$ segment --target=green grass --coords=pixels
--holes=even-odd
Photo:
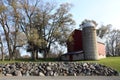
[[[103,59],[98,62],[101,64],[103,64],[110,67],[115,69],[119,71],[120,73],[120,57],[108,57],[110,58]]]
[[[9,63],[22,62],[55,62],[57,60],[54,58],[49,58],[45,59],[41,58],[37,60],[36,61],[31,59],[18,59],[10,61],[8,60],[0,61],[1,64]]]
[[[97,61],[82,61],[82,62],[89,62],[89,63],[99,63],[100,64],[106,65],[106,66],[110,67],[120,72],[120,57],[107,57],[108,58],[102,59]],[[80,62],[81,62],[81,61]]]
[[[112,68],[120,72],[120,57],[107,57],[107,58],[96,61],[80,61],[78,62],[83,62],[96,63],[102,64]],[[56,60],[52,58],[47,58],[49,59],[44,60],[46,59],[40,59],[36,61],[34,61],[30,59],[22,59],[11,61],[6,60],[4,61],[0,61],[0,63],[5,64],[3,63],[8,63],[21,62],[50,62],[48,61],[53,62],[57,61]]]

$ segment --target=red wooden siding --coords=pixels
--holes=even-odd
[[[67,42],[68,48],[68,52],[73,52],[83,50],[82,41],[82,31],[78,30],[74,30],[73,34],[72,32],[73,42]]]
[[[74,37],[74,51],[78,51],[83,50],[82,39],[82,31],[78,30],[75,30],[73,37]]]

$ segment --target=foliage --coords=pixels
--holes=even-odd
[[[44,47],[47,43],[47,41],[46,43],[44,39],[40,39],[39,37],[38,30],[36,29],[31,29],[30,33],[29,34],[31,35],[28,36],[28,40],[30,44],[34,44],[33,45],[41,48],[41,46],[42,48],[44,44]]]
[[[62,4],[58,6],[54,3],[47,2],[43,2],[40,0],[34,0],[32,4],[31,5],[31,0],[7,0],[3,1],[4,0],[0,1],[0,26],[2,30],[2,33],[4,37],[4,44],[6,44],[7,52],[8,50],[10,60],[14,59],[15,53],[18,47],[21,47],[26,44],[27,46],[27,51],[30,51],[33,58],[34,59],[36,59],[38,56],[38,52],[44,52],[44,57],[47,57],[47,55],[49,52],[51,48],[51,46],[55,45],[59,45],[64,46],[67,44],[65,43],[69,33],[70,33],[72,28],[71,26],[73,26],[75,22],[74,21],[72,18],[72,14],[69,13],[69,12],[71,8],[71,4],[65,3],[67,4]],[[24,35],[23,33],[24,31]]]
[[[44,57],[46,58],[51,48],[51,46],[56,45],[60,45],[64,46],[66,45],[65,41],[66,42],[68,35],[71,31],[71,26],[75,25],[74,24],[74,20],[72,18],[72,14],[69,13],[69,11],[71,7],[71,5],[67,3],[65,4],[61,4],[59,7],[57,6],[53,3],[48,3],[50,2],[39,4],[38,5],[39,1],[35,0],[35,4],[34,5],[30,5],[29,2],[21,2],[22,8],[24,12],[23,16],[27,18],[21,23],[25,23],[21,26],[22,28],[22,29],[26,34],[29,39],[28,38],[28,43],[32,44],[31,43],[31,39],[33,42],[32,38],[34,39],[39,38],[39,40],[34,40],[34,46],[38,44],[39,44],[39,47],[36,48],[37,53],[34,54],[38,54],[38,52],[44,52]],[[34,29],[36,29],[38,34],[38,36],[35,32],[35,34],[29,34],[29,30],[30,31]],[[31,49],[32,53],[33,51],[35,52],[34,48],[33,50]],[[34,47],[31,45],[29,45],[29,47]],[[33,10],[30,9],[32,6]],[[29,36],[31,35],[31,37],[29,37]],[[36,35],[36,38],[33,38],[35,37]],[[27,27],[26,25],[27,23]],[[33,35],[34,37],[32,37]],[[25,14],[27,15],[24,15]]]
[[[105,27],[105,25],[101,25],[97,30],[97,36],[99,36],[101,38],[105,37],[110,31],[110,29],[112,25],[110,24],[106,25]]]
[[[71,43],[74,41],[73,37],[74,31],[73,33],[69,35],[68,42],[72,42]]]

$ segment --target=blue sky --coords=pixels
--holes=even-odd
[[[76,24],[75,28],[79,28],[79,24],[85,19],[95,20],[99,25],[104,24],[104,25],[111,24],[112,24],[114,28],[120,29],[120,0],[53,0],[59,3],[65,3],[67,2],[73,4],[73,6],[71,10],[71,12],[73,15],[73,19],[75,20]]]
[[[76,23],[75,28],[79,28],[79,24],[81,24],[81,22],[85,19],[95,20],[99,25],[104,24],[104,25],[111,24],[112,24],[114,28],[120,29],[120,0],[42,0],[45,1],[50,1],[57,2],[59,4],[68,2],[69,3],[73,4],[73,8],[72,6],[70,13],[74,14],[73,15],[73,19],[74,19]],[[24,53],[27,53],[23,51],[21,51]]]
[[[104,25],[111,24],[112,24],[114,28],[120,29],[120,0],[44,0],[47,1],[51,1],[55,2],[59,4],[63,3],[67,3],[65,2],[73,4],[73,8],[72,6],[70,13],[74,14],[73,15],[73,19],[74,19],[76,23],[75,28],[79,28],[79,24],[81,24],[81,22],[85,19],[95,20],[99,25],[104,24]]]

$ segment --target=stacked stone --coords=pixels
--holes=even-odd
[[[115,70],[111,69],[113,68],[107,67],[105,66],[100,64],[94,63],[82,63],[72,62],[74,63],[70,62],[52,62],[38,63],[34,63],[28,62],[30,63],[26,63],[22,62],[24,63],[14,63],[4,64],[0,64],[0,75],[5,76],[119,76],[119,73]]]

